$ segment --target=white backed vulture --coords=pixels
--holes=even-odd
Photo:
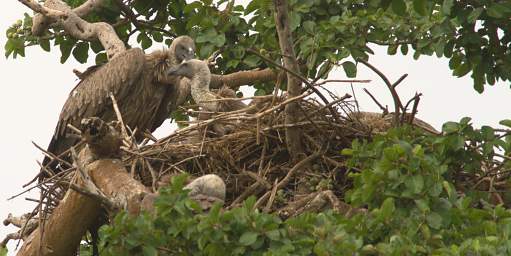
[[[111,93],[116,99],[125,124],[143,133],[146,129],[152,132],[161,125],[164,120],[169,117],[169,106],[172,94],[175,90],[172,85],[160,83],[163,77],[167,77],[166,70],[177,65],[183,61],[193,58],[195,51],[195,44],[189,36],[181,36],[174,39],[168,50],[159,50],[147,55],[139,48],[130,49],[119,54],[108,62],[84,78],[71,92],[62,109],[57,126],[48,148],[49,152],[58,155],[77,143],[80,139],[66,136],[66,131],[68,123],[78,128],[83,118],[98,117],[107,122],[116,120],[116,115],[110,97]],[[57,163],[52,161],[46,156],[42,164],[52,170],[56,171]]]

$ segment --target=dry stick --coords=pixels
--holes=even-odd
[[[178,166],[180,164],[196,158],[199,158],[204,156],[206,155],[199,154],[194,156],[188,157],[178,162],[171,165],[165,170],[159,174],[159,178],[160,177],[165,174],[165,173],[173,168],[176,168],[179,172],[183,173],[187,173],[176,166]]]
[[[56,179],[60,176],[59,175],[65,176],[63,174],[73,169],[69,169],[69,170],[63,172],[57,173],[59,174],[54,175],[47,179],[45,181],[32,186],[17,194],[12,196],[6,200],[8,200],[8,201],[13,199],[26,193],[30,191],[35,188],[41,187],[44,183],[45,182],[50,182],[54,179]],[[45,167],[41,166],[43,167],[41,168],[47,168]]]
[[[274,182],[274,185],[271,191],[270,197],[264,209],[263,210],[264,212],[269,213],[271,210],[271,208],[275,199],[276,194],[278,190],[278,178],[276,178]]]
[[[352,79],[350,80],[338,80],[334,79],[332,80],[325,80],[319,83],[315,83],[314,86],[319,86],[323,85],[327,83],[337,82],[342,83],[369,83],[372,81],[367,79],[363,80]]]
[[[340,102],[352,97],[351,95],[347,94],[346,94],[343,96],[342,97],[330,102],[330,103],[326,105],[321,107],[321,108],[315,110],[309,115],[312,115],[321,111],[327,108],[335,105],[339,103]],[[301,121],[305,118],[302,118],[302,119],[298,121]]]
[[[79,135],[81,135],[82,131],[81,133],[81,130],[80,130],[71,124],[69,123],[65,126],[70,129],[74,132]]]
[[[233,117],[231,115],[230,119],[241,120],[250,120],[259,118],[271,113],[276,110],[282,108],[286,105],[290,103],[301,99],[311,94],[310,92],[307,92],[295,97],[287,99],[275,106],[264,111],[250,116],[242,115],[237,115]],[[192,125],[176,131],[174,133],[159,140],[158,142],[165,141],[165,148],[170,142],[170,138],[189,132],[198,128],[202,126],[207,126],[215,121],[224,119],[229,120],[229,118],[224,118],[225,116],[220,117],[216,115],[216,117],[206,120],[200,122],[195,125]]]
[[[355,91],[354,90],[353,84],[351,82],[350,86],[353,96],[355,104],[356,110],[358,113],[360,110],[359,104],[358,102]]]
[[[277,190],[281,189],[287,185],[291,179],[292,177],[297,171],[310,162],[314,160],[321,155],[319,152],[313,153],[315,154],[310,155],[296,164],[286,175],[277,185]],[[260,197],[254,206],[254,208],[258,208],[263,202],[267,200],[270,195],[271,191],[267,191],[262,197]]]
[[[410,103],[411,105],[411,102],[414,102],[417,98],[422,96],[422,93],[418,93],[416,92],[414,97],[413,97],[405,104],[404,109],[405,110],[407,110]]]
[[[71,164],[61,159],[61,157],[70,152],[71,148],[68,148],[68,149],[59,154],[56,158],[50,158],[50,161],[44,167],[46,168],[56,160],[62,161],[70,166],[72,166]],[[43,172],[39,172],[31,181],[26,184],[25,184],[22,186],[23,188],[29,185],[35,181],[42,173]],[[74,146],[77,147],[78,147],[85,143],[84,141],[80,141]],[[45,150],[44,150],[36,144],[34,143],[35,146],[42,151],[45,152]],[[50,153],[49,151],[48,153]]]
[[[417,114],[417,110],[420,99],[420,98],[422,94],[417,94],[417,92],[414,98],[417,99],[414,102],[412,109],[411,115],[409,121],[410,124],[412,124],[416,114]]]
[[[398,125],[399,123],[399,119],[400,111],[403,107],[403,106],[399,97],[395,89],[396,83],[395,85],[391,84],[387,77],[380,71],[375,67],[366,61],[362,59],[358,59],[356,60],[362,63],[368,67],[381,77],[384,82],[391,93],[394,103],[394,112],[395,110],[393,121],[394,125]],[[399,82],[403,80],[401,79],[400,78]]]
[[[383,112],[384,114],[388,114],[388,109],[387,107],[383,107],[383,106],[369,91],[365,88],[363,89],[371,98],[379,107]]]
[[[313,84],[305,78],[299,74],[279,64],[265,56],[260,54],[260,53],[252,49],[251,49],[246,50],[258,56],[264,60],[270,63],[300,79],[305,84],[307,88],[315,92],[325,104],[326,104],[330,103],[328,101],[322,93],[316,88],[315,88]],[[341,122],[338,118],[338,113],[337,113],[331,108],[329,108],[330,111],[336,122]]]
[[[61,154],[58,156],[46,150],[45,150],[34,142],[35,141],[31,141],[34,146],[38,149],[42,151],[45,156],[47,156],[52,159],[55,159],[66,164],[70,166],[73,166],[69,162],[64,160],[61,158],[59,157],[63,154]],[[48,165],[44,166],[47,167],[47,166]]]
[[[117,102],[114,95],[110,91],[110,97],[112,101],[114,110],[116,114],[116,116],[118,120],[121,124],[121,130],[123,134],[123,137],[128,138],[129,138],[125,125],[123,121],[121,113],[117,104]]]
[[[395,89],[408,75],[409,74],[404,74],[395,82],[394,83],[393,85],[392,83],[392,87]]]
[[[25,223],[24,224],[20,231],[19,231],[21,236],[25,231],[26,227],[28,223],[35,215],[39,207],[39,204],[41,204],[41,201],[33,210],[28,216]],[[47,196],[49,194],[49,190],[46,190],[44,193],[44,194],[43,198]],[[21,239],[17,242],[15,249],[16,251],[19,245],[20,245]],[[41,193],[42,194],[43,194],[42,190]],[[41,216],[38,217],[41,218]]]
[[[39,231],[40,235],[39,240],[39,247],[38,254],[39,256],[42,255],[42,249],[43,245],[42,244],[44,232],[44,222],[46,222],[42,219],[46,217],[45,215],[44,217],[42,206],[44,198],[43,195],[42,191],[41,190],[40,197],[40,202],[38,203],[39,219]]]
[[[152,188],[153,192],[157,192],[156,185],[157,182],[158,176],[156,172],[153,168],[152,166],[147,159],[144,158],[144,160],[150,172],[152,180]]]
[[[272,188],[272,185],[266,180],[254,173],[250,171],[242,171],[242,174],[244,174],[250,177],[261,184],[262,184],[268,189]]]
[[[203,102],[207,103],[212,102],[231,101],[241,101],[251,99],[266,99],[271,98],[274,96],[272,95],[264,95],[262,96],[254,96],[239,98],[231,98],[229,97],[206,100],[200,101]],[[223,113],[221,112],[207,112],[210,113]]]

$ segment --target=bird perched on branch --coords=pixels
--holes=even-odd
[[[165,119],[169,117],[171,100],[175,98],[175,89],[172,85],[161,83],[167,75],[167,70],[179,64],[183,61],[193,58],[195,51],[194,40],[187,36],[181,36],[174,39],[168,50],[159,50],[147,55],[139,48],[130,49],[121,53],[83,78],[71,92],[62,109],[57,126],[48,148],[49,152],[58,155],[77,143],[80,138],[65,136],[68,123],[78,128],[83,118],[98,117],[107,122],[117,120],[110,95],[114,95],[124,122],[129,127],[142,133],[146,130],[153,131],[162,124]],[[43,161],[43,166],[47,166],[51,170],[56,171],[57,163],[52,161],[48,156]]]

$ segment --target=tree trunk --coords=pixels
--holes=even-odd
[[[299,74],[299,66],[296,59],[294,50],[291,30],[289,24],[288,9],[289,11],[287,0],[274,0],[274,4],[276,9],[275,18],[276,27],[279,39],[279,43],[283,57],[283,66]],[[288,127],[286,130],[286,142],[292,161],[296,162],[302,153],[303,153],[301,137],[301,129],[298,127]],[[301,94],[301,81],[295,76],[287,72],[287,87],[288,95],[290,98],[298,96]],[[286,124],[292,124],[298,122],[299,116],[299,107],[298,103],[291,103],[286,106],[285,110],[286,116],[285,120]]]

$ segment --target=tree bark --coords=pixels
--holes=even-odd
[[[283,63],[286,68],[299,74],[300,72],[298,63],[296,59],[293,44],[292,34],[290,29],[288,12],[289,8],[287,0],[274,0],[275,10],[275,20],[279,41],[279,43],[283,57]],[[286,142],[292,161],[296,162],[303,153],[303,148],[300,134],[301,132],[300,127],[288,127],[286,130]],[[301,81],[295,76],[287,72],[287,89],[289,98],[295,97],[301,95]],[[299,107],[298,103],[291,103],[286,106],[285,111],[286,115],[285,122],[287,124],[292,124],[298,122],[299,116]]]
[[[63,199],[44,223],[43,234],[39,227],[27,238],[17,255],[23,256],[42,255],[75,255],[80,242],[87,229],[97,221],[102,205],[98,197],[106,197],[113,205],[127,209],[135,207],[140,207],[140,203],[145,195],[149,192],[145,186],[131,178],[120,159],[108,158],[119,154],[120,138],[113,128],[100,120],[92,118],[90,122],[86,123],[83,133],[87,146],[81,153],[75,166],[85,173],[85,177],[79,175],[81,171],[76,171],[72,187],[79,187],[74,189],[69,189]],[[88,196],[81,192],[77,192],[78,188],[82,189],[97,196],[97,197]],[[91,182],[97,186],[95,192],[91,187]]]
[[[124,43],[119,38],[110,24],[103,22],[90,23],[81,18],[102,4],[103,0],[89,0],[73,10],[64,2],[60,0],[46,0],[43,6],[33,0],[17,0],[19,1],[37,13],[33,19],[32,34],[35,36],[41,36],[52,23],[57,23],[71,36],[77,39],[89,41],[99,40],[102,45],[105,49],[109,60],[117,54],[126,50]]]

